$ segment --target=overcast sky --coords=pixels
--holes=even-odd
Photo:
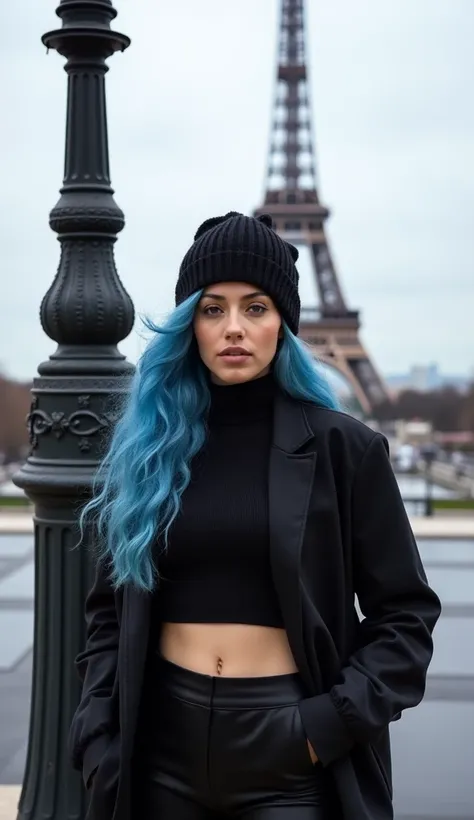
[[[474,372],[474,110],[472,85],[474,73],[474,0],[307,0],[310,69],[320,196],[333,213],[327,226],[336,265],[349,305],[362,310],[362,338],[383,373],[405,371],[411,363],[438,362],[445,372]],[[249,213],[262,200],[274,76],[279,0],[117,0],[116,28],[133,38],[129,51],[111,58],[107,84],[112,182],[128,223],[116,245],[117,268],[138,309],[158,317],[171,308],[177,269],[198,225],[206,218],[232,209]],[[0,367],[12,377],[30,378],[55,348],[38,323],[38,305],[55,275],[60,248],[48,226],[48,213],[57,201],[63,168],[66,80],[62,59],[53,51],[47,57],[39,36],[57,26],[56,0],[24,0],[1,5],[0,20],[2,30],[0,103],[2,108],[0,226],[2,255],[0,305]],[[136,330],[120,347],[134,362],[143,344]],[[310,292],[308,259],[301,260],[303,302]]]

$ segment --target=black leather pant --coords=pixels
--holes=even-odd
[[[233,817],[249,820],[338,820],[328,775],[319,764],[312,764],[297,704],[305,696],[299,674],[254,678],[231,678],[202,675],[180,667],[157,656],[152,695],[148,699],[145,721],[138,744],[141,750],[139,785],[141,820],[217,820]]]

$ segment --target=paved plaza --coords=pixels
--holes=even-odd
[[[17,808],[20,792],[20,786],[0,786],[0,820],[16,820],[17,812]]]
[[[435,652],[430,672],[425,700],[417,709],[407,713],[392,728],[395,799],[398,820],[473,820],[474,813],[474,522],[438,521],[433,519],[416,522],[418,542],[430,581],[442,599],[444,610],[435,634]],[[22,517],[13,520],[9,531],[0,533],[0,820],[13,820],[26,757],[32,661],[34,578],[34,558],[32,526]]]

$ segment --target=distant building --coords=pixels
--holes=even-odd
[[[415,389],[420,391],[427,392],[438,389],[442,386],[442,379],[437,364],[434,363],[426,366],[422,365],[412,366],[409,377],[411,386]]]
[[[386,382],[394,392],[400,392],[404,390],[415,390],[421,392],[428,392],[448,387],[452,387],[461,391],[465,391],[474,380],[472,376],[445,375],[440,372],[439,366],[435,363],[425,365],[413,365],[407,374],[393,374],[386,377]]]
[[[395,432],[397,440],[400,445],[420,446],[431,442],[433,433],[431,422],[415,419],[417,420],[397,420],[395,423]]]

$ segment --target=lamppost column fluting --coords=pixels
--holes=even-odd
[[[49,360],[40,364],[32,389],[32,405],[28,420],[31,454],[14,480],[34,503],[35,575],[35,614],[33,680],[27,762],[19,808],[18,820],[80,820],[86,813],[86,799],[79,774],[73,771],[66,752],[69,724],[81,693],[72,662],[85,643],[84,600],[91,583],[92,569],[88,536],[78,549],[77,517],[80,506],[90,495],[93,477],[134,369],[116,347],[131,331],[134,319],[133,305],[117,274],[113,251],[118,232],[124,227],[124,216],[114,199],[110,181],[105,89],[106,59],[129,45],[130,39],[110,28],[116,12],[109,0],[62,0],[56,10],[63,27],[45,34],[42,42],[65,57],[68,83],[64,178],[60,198],[50,215],[50,226],[58,235],[62,251],[56,276],[40,307],[42,328],[57,345]]]

